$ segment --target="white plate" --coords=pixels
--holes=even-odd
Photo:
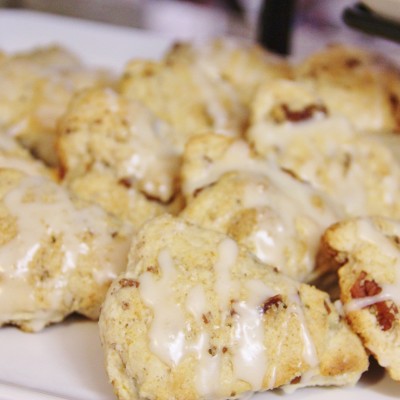
[[[38,334],[27,334],[10,327],[0,329],[0,400],[6,400],[115,400],[103,367],[103,356],[99,341],[96,323],[77,319],[70,319],[66,322],[49,328]],[[120,28],[89,22],[23,11],[0,11],[0,48],[10,51],[25,49],[35,46],[58,42],[72,49],[88,63],[111,67],[120,71],[125,62],[136,56],[155,58],[159,57],[171,42],[170,38],[161,37],[133,29]],[[323,388],[303,389],[289,395],[283,395],[279,392],[255,395],[254,400],[276,398],[292,400],[338,400],[352,400],[356,399],[373,400],[400,398],[400,385],[393,382],[379,368],[368,374],[354,388]]]
[[[400,0],[363,0],[362,2],[366,5],[372,10],[378,14],[384,17],[394,21],[400,23]]]
[[[151,58],[157,58],[167,49],[173,38],[158,35],[136,29],[120,27],[48,14],[30,11],[0,9],[0,49],[8,51],[17,51],[29,49],[34,46],[47,45],[55,43],[62,43],[77,54],[90,65],[108,66],[119,72],[128,60],[134,57]]]

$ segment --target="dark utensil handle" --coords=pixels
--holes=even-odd
[[[293,25],[296,0],[264,0],[260,11],[257,34],[257,40],[264,48],[282,55],[286,55],[290,54],[291,48],[291,40]]]

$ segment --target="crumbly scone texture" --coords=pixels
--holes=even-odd
[[[284,169],[329,195],[336,202],[343,205],[349,216],[380,215],[395,218],[399,218],[400,208],[397,194],[400,183],[400,168],[397,158],[399,144],[396,135],[383,133],[366,135],[354,129],[348,121],[341,117],[329,115],[323,103],[318,103],[318,97],[313,98],[313,92],[296,82],[278,81],[270,85],[271,90],[260,91],[253,105],[253,124],[247,132],[247,138],[259,155],[271,159]],[[299,99],[302,93],[307,100],[303,108],[295,108],[296,99],[290,102],[293,91]],[[276,119],[277,109],[283,111],[280,115],[286,116],[283,120]],[[282,108],[282,99],[285,99],[286,106]]]
[[[29,52],[12,55],[6,55],[0,62],[0,128],[5,132],[14,137],[36,156],[54,167],[58,163],[55,150],[56,125],[59,118],[63,113],[73,93],[86,87],[107,84],[110,80],[108,74],[103,71],[86,68],[75,56],[65,49],[57,46],[51,46],[33,50]]]
[[[66,112],[60,122],[58,131],[59,135],[57,144],[64,180],[69,183],[91,171],[106,171],[113,176],[116,182],[123,182],[150,197],[166,203],[178,192],[178,178],[180,163],[180,151],[175,144],[175,133],[170,126],[156,117],[145,107],[140,103],[127,100],[109,88],[95,88],[83,91],[74,96]]]
[[[256,44],[237,39],[229,38],[219,38],[202,44],[193,44],[185,42],[177,43],[167,52],[165,59],[170,62],[182,61],[183,60],[190,63],[196,63],[201,66],[208,73],[219,77],[233,86],[236,90],[243,104],[248,105],[250,104],[260,85],[266,81],[292,77],[292,69],[289,63],[284,59],[270,53]]]
[[[297,283],[274,269],[261,264],[242,247],[225,235],[198,227],[168,215],[163,215],[146,224],[135,238],[130,253],[127,271],[114,280],[103,305],[99,325],[109,378],[119,399],[127,400],[152,398],[188,400],[206,398],[220,399],[239,396],[245,392],[269,389],[287,384],[302,386],[319,384],[336,385],[355,383],[368,365],[367,356],[359,339],[340,318],[326,294],[308,285]],[[246,342],[243,329],[251,330],[252,340]]]
[[[88,202],[98,204],[109,213],[114,215],[123,221],[129,221],[137,231],[147,220],[166,212],[177,213],[182,208],[183,204],[179,195],[170,204],[163,204],[158,201],[152,200],[147,197],[135,188],[128,182],[121,180],[116,180],[114,175],[107,170],[91,171],[81,176],[74,179],[67,184],[68,189],[78,197]]]
[[[315,257],[322,234],[328,226],[340,219],[340,215],[322,195],[309,186],[284,173],[274,174],[266,165],[264,173],[234,172],[225,174],[216,182],[198,192],[179,216],[194,224],[225,233],[247,248],[263,262],[275,266],[282,272],[298,281],[306,281],[316,278]]]
[[[391,377],[395,380],[400,381],[400,305],[399,297],[400,267],[400,225],[398,221],[380,217],[351,219],[337,223],[327,230],[323,237],[319,258],[319,262],[324,265],[325,269],[338,270],[341,300],[344,306],[346,317],[353,329],[361,338],[365,346],[374,356],[380,365],[387,369]]]
[[[74,311],[93,319],[98,318],[101,304],[112,279],[126,267],[127,256],[132,234],[132,228],[107,214],[99,207],[85,203],[75,198],[53,181],[43,176],[28,175],[15,169],[1,168],[0,173],[0,263],[1,267],[0,282],[0,325],[7,324],[15,325],[26,331],[37,331],[49,324],[60,321]]]
[[[331,115],[341,115],[345,117],[357,128],[363,131],[400,131],[400,86],[399,69],[382,56],[362,49],[343,45],[333,45],[311,55],[295,68],[296,79],[306,83],[313,87],[326,105]]]
[[[247,122],[248,113],[246,108],[241,102],[236,91],[228,82],[224,81],[218,76],[207,74],[201,67],[183,60],[164,60],[157,62],[152,61],[134,60],[127,65],[119,83],[119,90],[122,95],[127,98],[140,101],[157,115],[161,119],[171,125],[177,131],[176,141],[182,151],[186,142],[191,136],[213,130],[226,135],[237,136],[242,134]]]

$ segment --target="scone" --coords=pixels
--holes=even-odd
[[[343,205],[347,213],[352,216],[373,215],[382,215],[395,218],[400,217],[400,205],[397,194],[400,188],[400,166],[397,157],[400,140],[396,135],[390,134],[391,140],[387,141],[383,133],[367,135],[359,132],[343,117],[329,115],[327,108],[320,102],[314,92],[308,89],[305,85],[287,81],[277,81],[270,85],[270,90],[260,91],[253,106],[253,124],[247,132],[247,137],[259,155],[272,160],[284,169],[329,195],[337,202]]]
[[[319,258],[319,262],[324,269],[338,270],[341,299],[346,317],[353,329],[361,338],[365,346],[374,356],[380,365],[386,368],[393,379],[400,382],[400,252],[400,225],[398,221],[377,217],[346,220],[335,225],[328,229],[323,238]]]
[[[247,123],[248,111],[241,101],[233,86],[217,75],[209,74],[197,65],[180,59],[174,60],[169,59],[157,62],[153,61],[133,60],[127,65],[118,86],[121,94],[128,99],[140,101],[162,120],[170,124],[177,132],[176,138],[181,150],[189,138],[194,135],[212,130],[218,133],[230,136],[238,136],[242,134]]]
[[[330,114],[335,115],[341,115],[349,119],[353,126],[363,131],[400,131],[400,71],[382,56],[362,49],[343,45],[334,45],[313,54],[302,62],[295,70],[296,78],[314,88],[325,104]]]
[[[145,107],[137,102],[126,100],[111,89],[97,88],[84,91],[74,96],[59,125],[59,136],[57,145],[63,177],[67,182],[71,182],[87,173],[97,171],[109,173],[116,182],[122,182],[127,186],[133,187],[145,195],[165,203],[169,202],[178,191],[178,176],[180,164],[180,153],[175,142],[175,132],[170,126],[156,117]]]
[[[45,176],[56,181],[58,177],[57,171],[48,167],[42,162],[36,159],[14,139],[5,135],[0,133],[0,168],[16,169],[28,175],[32,175]]]
[[[292,75],[292,69],[289,63],[284,59],[270,53],[258,45],[235,38],[219,38],[203,43],[176,43],[167,53],[165,57],[167,61],[172,62],[179,60],[183,60],[191,64],[195,64],[204,71],[207,75],[218,77],[233,86],[238,94],[243,104],[249,105],[260,85],[266,81],[270,81],[281,78],[290,78]]]
[[[98,171],[91,171],[69,182],[67,188],[76,196],[85,201],[96,204],[100,206],[109,213],[124,221],[128,221],[134,228],[136,232],[146,221],[156,216],[169,211],[174,214],[180,211],[183,206],[180,196],[178,197],[169,204],[163,204],[147,197],[128,182],[121,180],[116,180],[114,175],[109,170]]]
[[[178,399],[182,400],[239,398],[244,395],[287,385],[294,387],[310,385],[339,385],[355,383],[368,365],[367,357],[359,339],[340,318],[327,295],[310,286],[299,283],[260,263],[232,239],[224,235],[188,224],[179,219],[164,215],[147,223],[135,238],[130,253],[127,271],[119,276],[112,284],[103,305],[99,325],[109,378],[119,399]]]
[[[282,272],[300,281],[308,281],[316,278],[315,271],[315,257],[322,234],[328,226],[339,220],[343,214],[324,196],[310,186],[275,168],[271,167],[258,173],[240,172],[233,172],[225,174],[216,182],[197,193],[180,215],[184,219],[199,226],[228,234],[240,244],[245,246],[263,262],[275,266]]]
[[[77,200],[64,189],[46,177],[25,174],[18,170],[0,168],[0,325],[9,324],[15,325],[26,331],[37,331],[49,324],[60,321],[68,315],[76,312],[93,319],[98,318],[101,304],[112,279],[126,267],[128,249],[131,241],[132,228],[109,216],[99,207]]]
[[[102,85],[109,81],[108,75],[103,71],[87,69],[71,52],[56,46],[40,48],[29,52],[12,55],[8,55],[0,61],[0,128],[9,135],[14,137],[35,155],[50,165],[57,165],[57,160],[54,146],[56,125],[59,118],[63,113],[73,93],[78,90],[95,85]]]
[[[245,141],[237,138],[232,138],[211,133],[199,135],[192,138],[187,142],[183,155],[181,173],[181,182],[182,192],[188,203],[194,197],[204,188],[216,182],[223,175],[228,172],[237,171],[253,172],[258,173],[268,168],[269,163],[265,161],[264,157],[259,157]]]

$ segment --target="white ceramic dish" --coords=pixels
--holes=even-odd
[[[49,328],[38,334],[27,334],[11,327],[0,329],[0,400],[115,400],[103,366],[103,357],[98,336],[96,323],[77,319],[71,319],[63,323]],[[58,42],[72,49],[88,63],[100,65],[120,70],[126,61],[135,56],[158,58],[171,42],[171,38],[160,37],[139,31],[41,14],[23,11],[0,11],[0,48],[10,51],[25,49],[35,46]],[[263,400],[277,398],[288,400],[338,400],[352,400],[356,399],[377,400],[400,398],[400,385],[393,382],[378,367],[371,371],[354,388],[321,388],[303,389],[289,395],[276,392],[255,395],[253,400]]]
[[[378,14],[384,17],[394,21],[400,23],[400,0],[365,0],[361,1],[366,5],[372,10]]]

